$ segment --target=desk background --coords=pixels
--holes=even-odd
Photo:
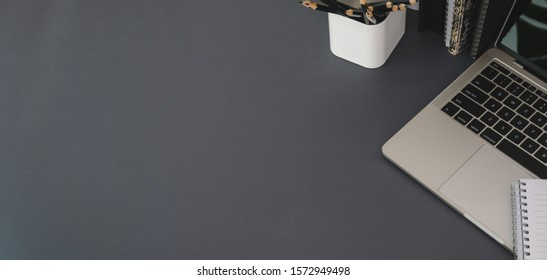
[[[417,33],[417,13],[408,12],[407,32],[387,63],[379,70],[368,70],[335,57],[329,52],[326,15],[300,7],[296,0],[268,1],[127,1],[0,1],[0,258],[7,259],[439,259],[510,259],[511,254],[381,156],[381,145],[472,62],[464,55],[453,58],[444,47],[440,35],[429,32]]]

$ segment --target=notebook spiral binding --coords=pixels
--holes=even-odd
[[[530,252],[526,249],[530,249],[529,240],[529,230],[528,232],[529,224],[525,221],[529,220],[527,215],[528,211],[526,208],[527,204],[526,187],[525,189],[526,184],[522,182],[523,183],[516,183],[512,185],[512,189],[511,196],[513,201],[512,205],[513,215],[513,227],[514,247],[515,259],[524,259],[528,256],[530,256]]]
[[[450,46],[450,38],[452,30],[453,14],[452,12],[454,8],[454,0],[448,0],[446,1],[445,12],[444,35],[445,42],[445,46],[448,47]]]

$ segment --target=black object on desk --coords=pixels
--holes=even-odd
[[[446,0],[420,0],[419,3],[420,7],[419,12],[419,18],[418,29],[421,31],[428,29],[438,33],[443,34],[445,21]]]

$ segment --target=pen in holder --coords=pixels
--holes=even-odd
[[[358,21],[333,13],[328,14],[330,44],[330,48],[333,54],[341,58],[370,69],[377,68],[381,66],[385,63],[399,41],[402,37],[405,31],[406,10],[391,13],[380,23],[372,25],[368,25]]]

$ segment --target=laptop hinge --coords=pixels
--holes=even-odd
[[[519,63],[518,62],[515,58],[515,60],[513,62],[514,65],[522,69],[524,69],[524,66]]]

